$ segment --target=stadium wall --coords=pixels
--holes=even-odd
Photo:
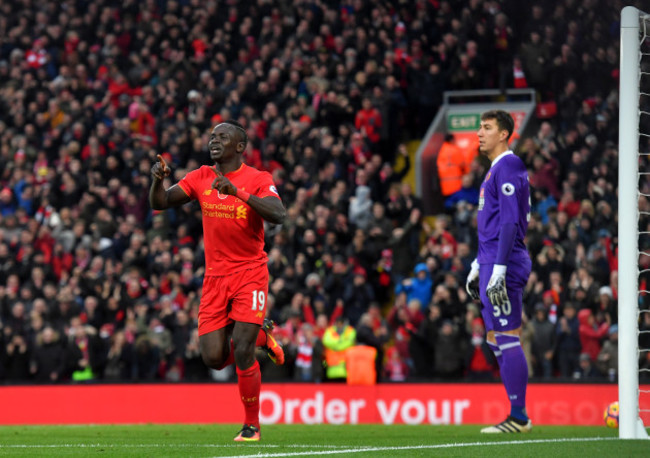
[[[501,420],[508,414],[506,395],[500,384],[381,384],[374,386],[350,386],[342,384],[264,384],[261,395],[261,420],[263,424],[327,423],[332,424],[374,423],[379,424],[491,424]],[[244,415],[236,384],[160,384],[156,385],[77,385],[55,386],[0,386],[0,425],[57,424],[173,424],[239,423]],[[536,425],[602,425],[605,406],[617,399],[617,386],[613,384],[530,384],[528,398],[528,411]]]

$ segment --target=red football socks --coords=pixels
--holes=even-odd
[[[267,343],[267,336],[265,331],[261,329],[260,330],[257,337],[256,343],[256,347],[261,347],[266,345]]]
[[[224,362],[217,370],[220,370],[234,363],[234,344],[232,340],[230,342],[230,347],[229,354],[227,358]]]
[[[217,370],[220,370],[234,363],[234,344],[232,340],[230,342],[230,347],[229,354],[227,358],[224,362]],[[267,343],[267,338],[266,333],[260,328],[256,341],[256,347],[264,347]]]
[[[253,365],[247,369],[241,370],[238,366],[236,371],[238,376],[238,385],[241,398],[245,412],[245,419],[244,424],[250,424],[258,428],[260,427],[259,422],[259,398],[261,386],[261,373],[259,364],[256,360]]]

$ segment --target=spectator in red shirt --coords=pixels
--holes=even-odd
[[[606,337],[609,326],[608,322],[597,323],[595,317],[590,309],[583,309],[578,312],[579,328],[579,333],[582,349],[582,353],[587,353],[591,357],[591,361],[595,362],[601,349],[601,342]]]
[[[355,128],[360,131],[365,138],[372,150],[374,150],[380,139],[380,132],[382,125],[382,119],[381,114],[378,109],[374,107],[370,98],[371,97],[363,97],[362,102],[362,108],[357,113],[355,117]]]
[[[567,187],[564,191],[558,204],[558,211],[562,212],[566,212],[569,218],[573,218],[577,216],[580,210],[580,202],[575,199],[573,190]]]
[[[25,58],[30,68],[37,69],[47,64],[49,60],[49,56],[47,51],[44,47],[45,43],[43,37],[38,39],[34,40],[32,47],[25,54]]]

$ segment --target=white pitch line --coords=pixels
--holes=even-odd
[[[266,453],[257,453],[253,455],[237,455],[227,456],[221,458],[244,458],[249,457],[266,458],[290,456],[333,455],[338,454],[389,451],[424,450],[455,448],[462,448],[480,446],[513,445],[539,444],[546,443],[587,442],[618,440],[618,437],[595,437],[589,438],[539,439],[508,441],[459,443],[430,445],[396,446],[377,447],[373,446],[341,446],[325,444],[321,445],[307,444],[294,444],[283,447],[290,448],[302,448],[311,450],[302,452]],[[242,444],[98,444],[0,444],[0,449],[40,449],[73,448],[157,448],[214,448],[229,449],[236,448],[241,449]],[[283,446],[275,444],[247,444],[254,450],[278,448]]]
[[[219,458],[265,458],[295,456],[328,455],[354,453],[389,451],[422,450],[427,450],[451,448],[459,448],[481,446],[512,445],[524,445],[540,443],[588,442],[593,442],[607,440],[619,440],[617,438],[593,437],[595,438],[578,438],[556,439],[541,439],[510,441],[488,442],[479,442],[448,444],[409,446],[371,447],[358,447],[338,450],[318,451],[313,450],[305,452],[255,454],[253,455],[234,455]]]

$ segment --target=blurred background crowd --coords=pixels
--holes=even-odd
[[[465,276],[476,253],[475,208],[479,185],[489,165],[475,157],[465,172],[461,194],[447,195],[444,214],[426,215],[406,176],[414,164],[406,142],[421,139],[442,101],[443,90],[535,88],[539,102],[552,109],[539,117],[536,135],[520,138],[516,150],[529,168],[533,211],[527,241],[534,266],[526,291],[523,339],[531,376],[538,379],[614,380],[617,366],[617,216],[619,19],[622,0],[499,1],[495,0],[258,0],[254,2],[204,0],[45,0],[0,2],[0,317],[2,322],[0,378],[6,383],[41,383],[71,381],[200,381],[233,379],[233,371],[209,372],[199,355],[196,319],[204,270],[200,209],[194,204],[157,214],[148,207],[149,171],[159,153],[174,169],[168,186],[209,160],[207,137],[213,124],[232,118],[246,126],[250,141],[244,161],[272,174],[289,214],[285,225],[266,228],[270,278],[267,313],[277,324],[275,334],[284,344],[288,363],[277,368],[262,357],[264,380],[322,381],[342,376],[322,365],[327,353],[360,344],[376,348],[377,378],[382,381],[425,380],[494,380],[499,371],[487,346],[479,306],[464,293]],[[641,327],[650,330],[650,313],[644,313]]]

